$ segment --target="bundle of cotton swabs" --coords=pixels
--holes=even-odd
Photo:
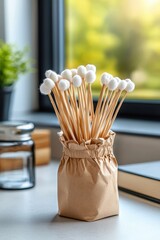
[[[136,85],[129,79],[122,80],[118,77],[114,77],[110,74],[105,72],[101,75],[101,85],[102,85],[97,105],[95,111],[94,110],[92,92],[91,87],[92,83],[96,80],[96,68],[93,64],[89,64],[86,66],[80,66],[76,69],[65,69],[60,75],[51,70],[47,70],[45,73],[45,78],[43,82],[40,86],[40,90],[42,94],[48,95],[55,112],[60,124],[61,129],[63,133],[65,140],[73,140],[79,143],[89,140],[93,138],[107,138],[112,125],[116,118],[122,104],[124,100],[128,93],[133,91]]]

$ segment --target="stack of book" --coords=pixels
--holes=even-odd
[[[118,183],[119,189],[136,195],[156,202],[160,204],[160,161],[155,161],[151,162],[140,163],[124,165],[119,166],[118,177]]]

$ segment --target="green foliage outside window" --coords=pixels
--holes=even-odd
[[[66,0],[66,44],[67,48],[66,53],[66,66],[69,68],[77,67],[78,65],[91,63],[97,65],[98,74],[99,78],[102,72],[106,71],[123,79],[130,77],[136,84],[136,89],[131,96],[132,98],[147,99],[160,99],[160,0],[120,0],[83,0],[79,1],[71,0]],[[97,94],[100,88],[99,82],[97,80],[94,85],[94,93]]]

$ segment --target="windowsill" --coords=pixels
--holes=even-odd
[[[133,119],[117,118],[114,124],[113,125],[112,130],[116,132],[117,133],[131,135],[136,135],[150,137],[160,137],[160,122],[153,121],[149,120],[137,120]],[[12,120],[17,120],[30,121],[34,123],[36,127],[44,127],[59,128],[59,124],[57,119],[55,115],[52,113],[45,113],[29,112],[31,113],[19,114],[14,114],[13,113]]]

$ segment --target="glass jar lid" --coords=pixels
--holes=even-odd
[[[34,128],[34,124],[33,123],[17,121],[7,121],[3,122],[0,122],[0,141],[23,141],[30,140],[31,138],[31,132],[32,132]]]

